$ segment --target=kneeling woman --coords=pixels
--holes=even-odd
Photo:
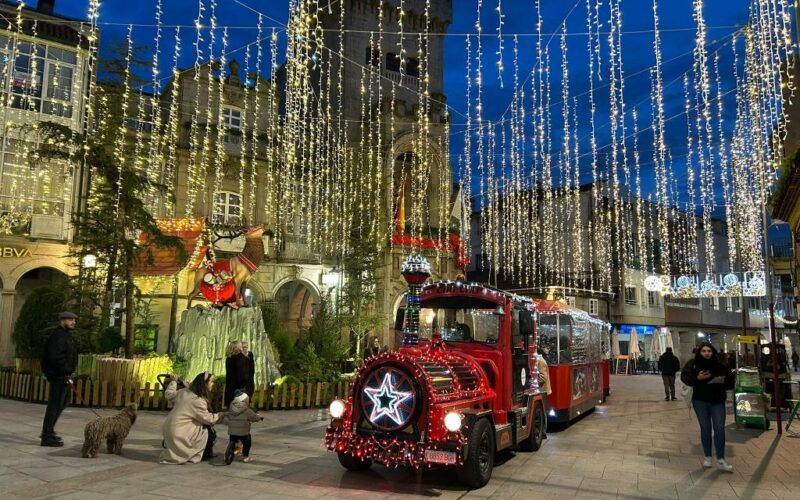
[[[213,386],[212,373],[204,372],[196,376],[188,388],[178,390],[175,378],[169,385],[165,392],[166,399],[173,402],[174,406],[163,425],[163,435],[165,448],[160,456],[160,463],[172,464],[197,463],[203,459],[209,457],[213,446],[213,431],[210,427],[221,421],[224,415],[220,413],[212,413],[209,408],[208,395]]]

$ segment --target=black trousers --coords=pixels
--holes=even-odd
[[[666,397],[671,398],[675,398],[675,383],[676,375],[662,375],[662,379],[664,387]]]
[[[206,445],[202,456],[202,460],[208,460],[213,457],[213,448],[216,438],[216,432],[212,426],[204,426],[208,431],[208,435]]]
[[[69,386],[66,378],[54,378],[48,380],[50,384],[49,398],[45,413],[42,431],[42,439],[51,438],[55,436],[55,426],[61,414],[69,401],[70,393]]]
[[[242,455],[248,458],[251,447],[252,442],[250,433],[249,435],[242,436],[230,435],[229,437],[230,445],[234,445],[240,441],[243,445]]]

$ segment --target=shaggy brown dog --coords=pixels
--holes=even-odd
[[[136,419],[137,413],[136,405],[131,404],[115,415],[107,417],[100,417],[87,423],[85,430],[85,439],[81,455],[85,458],[95,458],[102,443],[105,439],[108,453],[121,454],[124,441]]]

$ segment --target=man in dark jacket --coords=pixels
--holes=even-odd
[[[680,361],[673,353],[671,347],[667,347],[665,352],[660,357],[658,361],[658,367],[662,375],[665,393],[665,400],[668,401],[677,399],[675,395],[675,382],[676,374],[680,369]]]
[[[77,317],[73,312],[63,312],[58,315],[59,327],[50,333],[44,350],[41,364],[43,373],[50,384],[49,398],[43,424],[41,439],[41,446],[58,447],[63,446],[63,441],[55,433],[55,426],[68,401],[72,381],[71,377],[77,366],[77,351],[70,332],[75,329]]]

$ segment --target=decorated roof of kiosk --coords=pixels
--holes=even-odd
[[[192,218],[161,218],[156,221],[158,228],[167,236],[176,236],[182,240],[185,250],[185,260],[181,260],[174,249],[151,246],[146,250],[141,250],[134,273],[137,276],[172,276],[184,269],[195,269],[201,264],[204,257],[206,248],[203,242],[203,233],[205,229],[205,219],[200,217]],[[145,244],[151,236],[143,232],[138,239],[139,246]]]

